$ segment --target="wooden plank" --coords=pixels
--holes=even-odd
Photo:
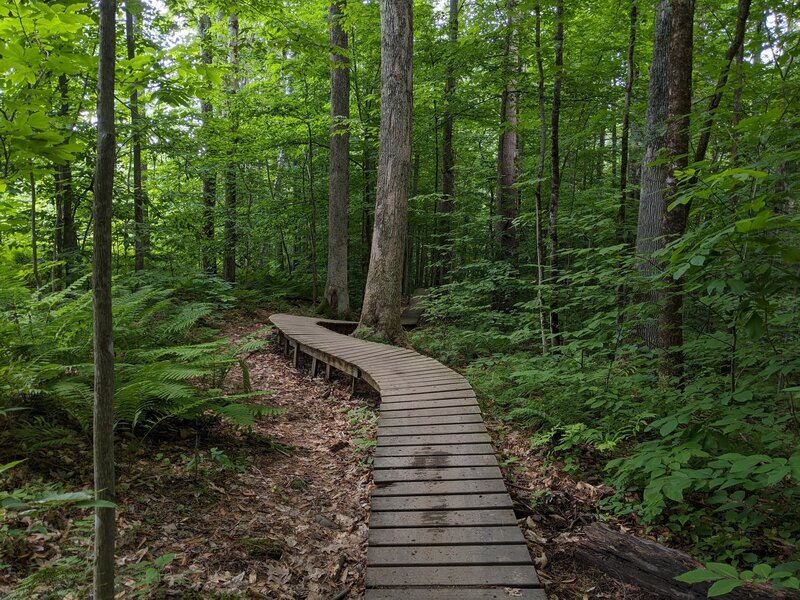
[[[506,493],[507,492],[504,480],[494,479],[477,480],[406,482],[397,482],[382,484],[378,484],[373,488],[372,495],[373,500],[379,497],[400,496],[412,495],[416,496],[456,494]]]
[[[366,587],[391,586],[418,586],[422,585],[437,586],[488,586],[533,587],[540,586],[532,565],[494,565],[490,566],[424,566],[402,567],[369,567],[366,574]]]
[[[530,565],[531,559],[526,544],[508,545],[486,545],[436,546],[414,546],[372,547],[368,548],[367,561],[371,568],[382,566],[442,565]]]
[[[400,481],[438,481],[468,479],[503,479],[498,466],[489,467],[437,467],[417,469],[376,469],[373,473],[374,483],[382,483]]]
[[[416,435],[423,435],[460,434],[481,433],[486,432],[485,425],[481,422],[476,423],[465,423],[445,425],[431,425],[410,427],[404,426],[386,426],[379,424],[377,431],[378,437],[389,436]]]
[[[410,496],[376,497],[371,500],[372,513],[384,511],[427,510],[456,510],[479,509],[513,508],[512,502],[507,492],[495,494],[436,495],[424,496]]]
[[[519,589],[504,587],[500,588],[496,587],[492,588],[428,588],[424,587],[410,588],[379,588],[366,590],[364,600],[547,600],[547,596],[542,589],[534,588]]]
[[[525,540],[519,527],[515,525],[502,527],[493,526],[487,527],[432,527],[385,529],[370,529],[368,542],[369,546],[392,546],[405,545],[428,546],[445,545],[484,544],[524,544]]]
[[[387,405],[395,403],[402,403],[439,400],[454,399],[476,398],[475,391],[468,389],[463,390],[433,391],[424,392],[424,397],[417,394],[404,394],[382,398],[382,405]]]
[[[453,415],[462,415],[473,414],[480,415],[480,409],[476,402],[467,406],[458,407],[430,408],[391,411],[383,411],[381,417],[384,419],[389,419],[419,417],[442,416]]]
[[[493,447],[487,442],[481,443],[455,443],[445,446],[434,444],[427,444],[403,446],[391,446],[379,445],[375,450],[374,457],[399,456],[436,455],[467,454],[489,454],[494,455]]]
[[[491,443],[488,433],[463,433],[465,434],[433,435],[403,436],[384,436],[378,440],[379,446],[401,446],[408,445],[412,446],[427,445],[445,445],[475,443]]]
[[[380,419],[380,426],[385,427],[411,427],[424,426],[445,425],[462,424],[483,423],[482,416],[477,412],[472,414],[459,414],[413,417],[402,417],[382,415]]]
[[[387,414],[393,411],[404,410],[412,410],[438,408],[446,408],[470,406],[479,406],[475,397],[459,396],[454,397],[445,399],[429,399],[418,401],[404,401],[392,403],[385,403],[381,402],[380,408],[381,414]]]
[[[421,455],[401,457],[375,457],[373,465],[375,469],[421,468],[434,467],[497,466],[497,461],[494,455],[488,454],[478,454],[474,455]]]
[[[369,524],[369,528],[430,527],[496,526],[516,526],[516,518],[512,509],[482,509],[481,510],[447,511],[412,511],[378,512],[372,513]]]
[[[460,382],[446,383],[434,383],[415,386],[409,386],[402,384],[396,384],[381,390],[382,400],[391,402],[393,397],[443,392],[449,392],[465,390],[472,390],[470,384],[465,380]]]

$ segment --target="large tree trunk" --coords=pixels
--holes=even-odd
[[[451,218],[454,208],[453,199],[455,195],[455,156],[453,144],[454,110],[456,86],[456,55],[458,48],[458,22],[459,0],[450,0],[448,22],[448,53],[445,74],[444,101],[444,111],[442,133],[442,188],[440,230],[440,259],[441,265],[437,268],[439,274],[437,283],[441,284],[449,279],[452,267],[453,253],[451,229],[452,225]]]
[[[544,175],[547,145],[547,130],[545,96],[545,85],[541,39],[541,4],[537,1],[536,6],[535,37],[536,59],[538,79],[537,85],[539,118],[540,122],[539,143],[539,160],[535,193],[535,223],[537,271],[537,296],[539,304],[539,318],[541,334],[541,347],[543,355],[547,353],[548,347],[546,330],[543,287],[544,283],[544,243],[542,227],[543,212],[542,207],[542,184]]]
[[[239,60],[239,25],[238,16],[234,14],[229,17],[229,63],[233,70],[229,83],[229,90],[230,98],[228,111],[233,131],[232,142],[225,174],[225,212],[224,235],[223,268],[223,278],[229,282],[235,282],[236,278],[237,220],[237,166],[235,162],[236,148],[238,141],[236,134],[237,125],[236,121],[235,108],[232,106],[239,88],[238,64]]]
[[[132,165],[134,184],[133,190],[134,208],[134,267],[136,271],[143,270],[146,250],[145,243],[145,225],[144,221],[145,209],[145,191],[143,187],[141,128],[138,97],[138,93],[135,89],[130,96],[130,114],[132,133],[131,139],[132,143]],[[126,36],[127,57],[130,61],[135,58],[134,20],[133,13],[129,6],[131,1],[127,0],[125,10],[126,24],[125,28]]]
[[[329,6],[330,35],[331,55],[331,123],[329,177],[328,240],[328,260],[325,299],[332,313],[345,319],[350,313],[348,282],[348,207],[349,185],[349,121],[350,84],[349,61],[347,56],[348,42],[347,34],[341,23],[342,15],[346,0],[336,0]]]
[[[670,62],[669,79],[670,83],[667,131],[667,201],[671,202],[678,197],[679,185],[676,172],[685,169],[688,164],[690,114],[691,110],[694,0],[671,0],[672,14],[672,27],[670,43]],[[683,297],[681,284],[668,276],[665,303],[660,315],[659,330],[660,345],[663,351],[660,367],[660,375],[664,378],[681,377],[683,366]],[[666,243],[674,241],[685,232],[688,216],[687,204],[678,203],[672,210],[665,211],[662,226]]]
[[[549,219],[551,250],[550,255],[550,280],[553,290],[550,303],[550,324],[553,345],[561,345],[561,338],[558,305],[557,281],[559,274],[558,235],[557,229],[558,211],[558,205],[561,182],[560,167],[559,134],[561,91],[563,76],[563,29],[564,9],[563,0],[557,0],[556,7],[555,56],[555,70],[551,120],[551,179]]]
[[[645,131],[645,152],[643,157],[636,243],[636,268],[642,279],[653,277],[661,268],[652,255],[663,246],[662,231],[662,220],[665,209],[664,190],[666,183],[666,164],[654,164],[660,151],[666,144],[666,122],[668,115],[669,81],[669,48],[671,33],[671,17],[669,0],[660,0],[656,13],[653,52],[649,76]],[[658,327],[655,319],[650,319],[641,324],[640,331],[644,341],[651,349],[658,346]],[[660,302],[661,296],[657,289],[649,287],[642,300],[653,306]]]
[[[203,250],[202,254],[203,270],[207,273],[217,273],[217,264],[214,249],[215,226],[214,219],[214,212],[216,201],[216,186],[217,174],[216,169],[211,163],[209,145],[211,122],[213,118],[213,106],[210,100],[204,99],[201,103],[201,115],[205,132],[204,139],[205,145],[204,152],[205,164],[203,168],[202,184],[203,206]],[[199,32],[201,40],[201,60],[204,65],[211,66],[213,59],[211,37],[209,33],[211,22],[209,16],[204,14],[199,19]]]
[[[505,45],[504,70],[505,87],[502,93],[500,122],[501,128],[499,139],[497,192],[495,197],[496,231],[498,255],[500,259],[517,263],[519,237],[514,220],[518,217],[520,196],[516,185],[519,177],[518,103],[519,90],[517,88],[517,80],[519,72],[519,52],[517,24],[517,0],[507,0],[507,27]]]
[[[412,75],[412,51],[413,45],[412,0],[381,0],[381,74],[382,78],[380,140],[377,192],[373,240],[362,312],[359,329],[370,328],[391,342],[402,343],[405,338],[400,319],[401,309],[401,287],[404,239],[407,225],[409,181],[411,160]]]
[[[97,122],[98,134],[95,176],[94,210],[93,311],[94,398],[93,439],[94,482],[96,499],[106,502],[115,502],[114,445],[113,441],[114,363],[112,308],[112,205],[116,147],[114,113],[114,104],[116,41],[116,6],[114,0],[100,0],[99,57],[97,103]],[[95,509],[94,600],[112,600],[114,595],[115,511],[113,507],[103,506]]]

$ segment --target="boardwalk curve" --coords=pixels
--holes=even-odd
[[[464,377],[433,359],[410,350],[344,336],[355,324],[275,313],[270,319],[280,333],[282,343],[297,365],[301,354],[310,356],[313,376],[324,366],[328,376],[332,367],[367,383],[380,393],[381,401],[370,517],[366,580],[366,600],[466,600],[516,598],[546,600],[515,517],[474,392]]]

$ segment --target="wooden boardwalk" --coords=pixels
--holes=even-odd
[[[409,350],[357,339],[342,334],[356,325],[277,313],[269,318],[279,331],[285,351],[291,352],[296,366],[301,353],[310,356],[313,375],[323,366],[329,376],[331,367],[366,382],[381,394],[381,402],[371,504],[366,580],[366,600],[464,600],[518,598],[529,600],[546,600],[515,516],[473,389],[462,376],[433,359]]]

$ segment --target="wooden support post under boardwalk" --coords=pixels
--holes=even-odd
[[[331,377],[331,366],[328,362],[325,365],[325,379],[326,381],[330,381]]]
[[[292,363],[294,368],[297,368],[299,363],[299,344],[295,342],[293,353]]]
[[[313,358],[312,356],[311,369],[311,377],[312,379],[316,377],[318,363],[318,359],[314,356]]]
[[[302,344],[305,352],[326,364],[326,379],[330,374],[331,364],[352,378],[351,389],[354,393],[360,377],[382,395],[374,462],[367,560],[365,600],[546,600],[517,520],[472,388],[460,374],[411,350],[350,338],[331,329],[342,330],[342,322],[277,314],[270,319],[297,347]]]

